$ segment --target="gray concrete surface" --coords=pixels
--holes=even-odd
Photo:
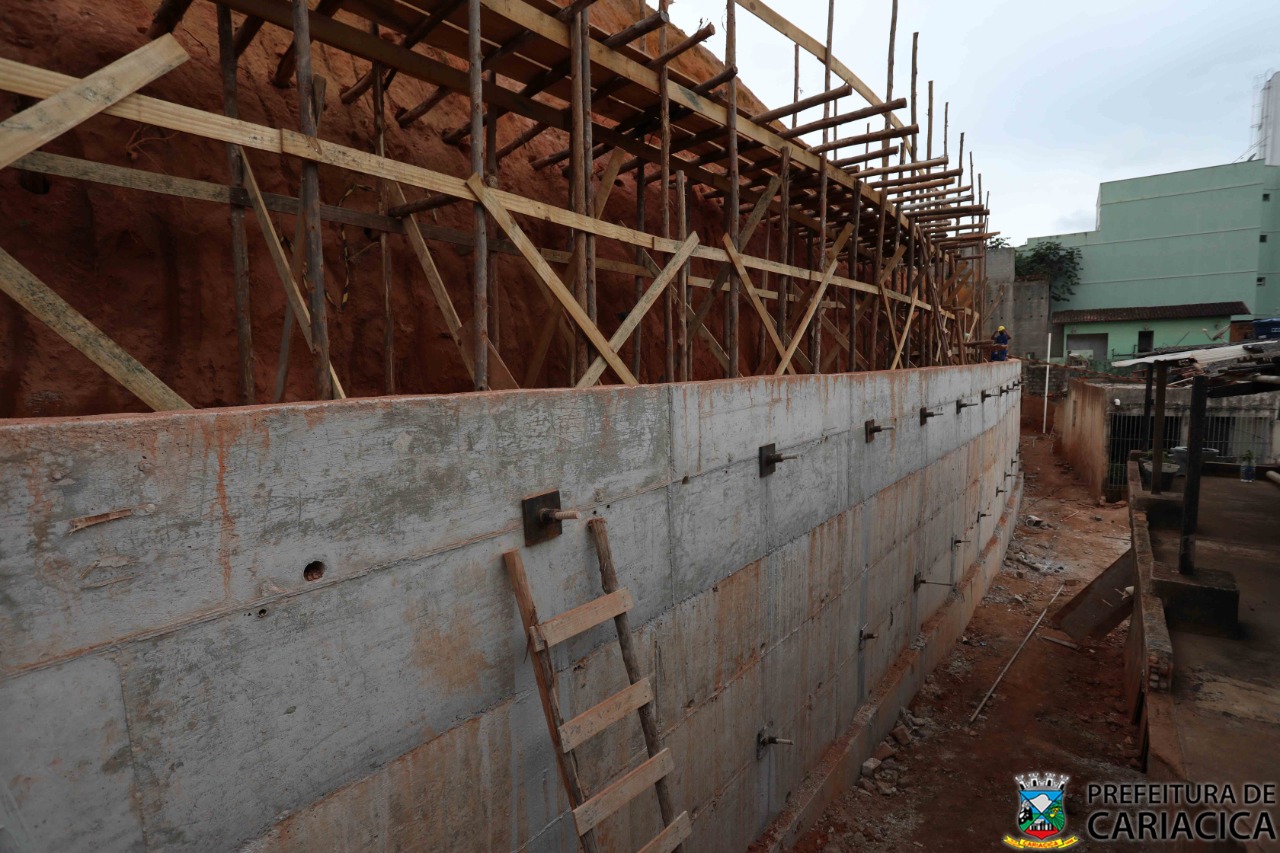
[[[637,598],[632,620],[642,667],[654,681],[662,736],[675,755],[674,798],[694,818],[693,850],[742,849],[788,806],[820,760],[843,736],[892,720],[867,709],[888,678],[901,685],[903,654],[934,654],[937,614],[968,618],[944,585],[913,588],[912,576],[959,582],[1005,546],[1001,517],[1016,511],[1017,491],[1006,484],[1018,440],[1018,397],[1008,393],[957,414],[953,403],[1017,379],[1014,363],[884,373],[712,382],[676,386],[390,398],[137,416],[11,422],[0,426],[0,720],[0,775],[37,850],[218,850],[417,849],[572,850],[575,840],[500,554],[522,545],[519,499],[554,487],[584,515],[559,538],[523,552],[543,618],[597,597],[599,577],[585,519],[606,517],[619,575]],[[567,713],[582,711],[625,683],[611,628],[599,628],[556,648],[558,688]],[[638,725],[629,722],[580,750],[584,778],[593,790],[642,753]],[[654,832],[657,803],[647,793],[601,827],[607,849],[635,849]],[[760,479],[756,449],[769,442],[798,457]],[[756,733],[765,726],[797,743],[755,756]],[[895,426],[866,444],[863,421]],[[302,569],[318,559],[324,576],[307,582]],[[922,405],[942,413],[921,426]]]

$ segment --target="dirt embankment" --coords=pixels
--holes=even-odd
[[[0,245],[197,408],[239,403],[229,215],[221,205],[60,178],[43,178],[0,170]],[[55,416],[146,410],[143,404],[7,297],[0,296],[0,417]],[[0,19],[0,56],[79,77],[92,72],[142,45],[155,3],[133,0],[118,2],[9,0]],[[376,235],[357,228],[324,223],[325,265],[333,362],[351,396],[383,394],[383,301]],[[393,234],[393,311],[399,393],[431,393],[470,390],[469,379],[405,238]],[[222,143],[99,115],[45,147],[45,151],[183,177],[226,183],[228,166]],[[222,112],[214,6],[197,2],[175,33],[192,58],[142,92],[210,112]],[[510,255],[497,255],[495,301],[500,324],[500,351],[519,380],[548,313],[525,261]],[[270,400],[284,315],[284,295],[251,212],[246,219],[249,249],[256,400]],[[240,118],[284,128],[297,128],[296,91],[268,82],[291,35],[268,24],[240,59]],[[441,134],[468,121],[466,99],[455,93],[407,129],[388,121],[388,155],[461,177],[468,172],[469,151],[444,143]],[[367,64],[323,45],[315,48],[314,69],[329,80],[321,136],[365,151],[372,148],[372,104],[368,94],[348,107],[338,94],[366,72]],[[569,190],[558,168],[535,171],[530,161],[567,146],[566,134],[552,130],[503,161],[500,187],[531,197],[566,204]],[[366,210],[377,209],[372,179],[321,167],[321,201]],[[436,260],[464,323],[470,316],[470,257],[457,245],[434,243]],[[264,191],[297,195],[299,161],[252,151],[248,159]],[[607,334],[635,301],[631,276],[600,272],[599,319]],[[614,32],[649,12],[635,0],[603,0],[592,8],[592,23]],[[286,399],[308,399],[314,391],[311,357],[295,332]],[[661,378],[661,306],[645,320],[642,382]],[[434,87],[400,74],[387,92],[388,110],[409,109],[433,93]],[[635,223],[635,186],[631,175],[619,179],[603,218],[631,225]],[[720,240],[722,213],[718,204],[699,201],[691,211],[691,226],[706,244]],[[721,64],[701,48],[682,57],[679,68],[699,81],[716,74]],[[522,223],[539,246],[564,248],[569,237],[564,229],[529,220]],[[455,204],[424,215],[424,221],[469,231],[469,207]],[[565,385],[570,354],[559,341],[552,349],[543,385]],[[497,132],[500,147],[530,126],[523,118],[505,116]],[[631,261],[630,249],[601,239],[600,256]],[[646,197],[650,233],[658,233],[659,197],[652,189]],[[24,106],[13,94],[0,94],[0,119]],[[754,358],[755,327],[745,318],[744,359]],[[704,348],[695,371],[701,376],[719,375]],[[294,218],[276,215],[277,232],[291,238]],[[763,253],[763,234],[751,246]],[[695,275],[712,271],[696,263]],[[708,324],[719,329],[718,311]],[[656,53],[656,33],[647,49]]]

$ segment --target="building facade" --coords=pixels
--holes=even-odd
[[[1032,238],[1027,246],[1050,240],[1081,249],[1081,280],[1069,300],[1053,302],[1054,355],[1088,351],[1094,360],[1105,361],[1160,347],[1196,345],[1228,340],[1230,322],[1280,315],[1280,167],[1257,160],[1103,183],[1100,187],[1096,230]]]

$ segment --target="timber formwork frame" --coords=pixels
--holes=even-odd
[[[383,342],[385,392],[397,391],[389,255],[393,241],[406,240],[476,390],[883,369],[964,362],[980,318],[988,208],[961,134],[958,164],[951,169],[946,108],[941,155],[934,156],[933,84],[930,80],[922,153],[914,38],[909,98],[892,98],[897,0],[891,25],[887,91],[883,99],[831,54],[833,1],[824,45],[757,0],[727,0],[725,70],[704,81],[689,78],[674,60],[715,33],[710,25],[687,37],[669,34],[666,6],[614,33],[593,26],[588,0],[317,0],[199,0],[216,5],[224,112],[218,115],[135,93],[188,58],[171,34],[195,0],[163,0],[151,24],[149,44],[84,80],[0,58],[0,87],[35,103],[0,125],[0,165],[229,205],[242,402],[255,402],[245,213],[256,220],[286,299],[273,400],[282,399],[295,327],[313,356],[316,400],[346,396],[330,355],[321,223],[330,220],[371,230],[380,247],[386,330]],[[228,184],[192,180],[41,152],[40,146],[99,112],[226,143]],[[184,408],[187,403],[0,248],[0,287],[154,409]],[[753,114],[738,92],[735,6],[750,12],[795,44],[796,103]],[[260,126],[237,118],[237,60],[265,25],[291,30],[292,41],[272,77],[278,85],[296,79],[300,121],[298,129]],[[469,100],[469,121],[443,132],[444,140],[469,148],[469,174],[453,175],[386,157],[388,118],[406,129],[454,92]],[[516,341],[499,323],[493,256],[517,254],[529,265],[548,310],[537,338]],[[565,140],[564,149],[532,161],[536,169],[567,169],[569,190],[563,206],[501,190],[503,163],[547,132]],[[374,137],[366,151],[322,139],[325,85],[339,87],[341,105],[368,96],[375,110]],[[377,213],[322,204],[321,164],[378,180]],[[435,263],[431,243],[463,245],[471,249],[470,318],[464,322]],[[245,155],[245,148],[293,158],[302,166],[298,197],[263,193]],[[630,172],[639,188],[656,182],[662,209],[646,214],[642,190],[632,225],[601,218],[619,175]],[[312,71],[312,45],[318,43],[349,53],[365,71],[351,80],[329,81]],[[386,109],[386,91],[400,75],[432,84],[436,94],[392,117]],[[471,206],[472,226],[468,232],[419,221],[418,214],[457,202]],[[715,235],[689,231],[690,206],[697,200],[722,204],[724,229]],[[798,81],[801,50],[822,62],[827,90],[801,100]],[[601,323],[598,294],[605,287],[630,294],[633,307],[615,322]],[[556,246],[536,246],[520,219],[566,228],[566,240]],[[605,259],[596,252],[600,239],[625,244],[634,263]],[[566,375],[553,375],[546,357],[557,341],[571,353]],[[662,335],[641,337],[642,321],[661,301]],[[291,243],[276,233],[272,212],[295,216]],[[824,117],[798,125],[797,114],[819,105]],[[700,352],[711,354],[720,372],[708,376]],[[821,145],[800,140],[820,130]],[[894,113],[910,104],[908,124]]]

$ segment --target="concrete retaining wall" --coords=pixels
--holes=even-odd
[[[1083,380],[1073,379],[1069,383],[1067,396],[1055,412],[1055,432],[1060,438],[1061,448],[1087,486],[1092,497],[1102,495],[1107,475],[1109,436],[1107,414],[1108,407],[1107,388]]]
[[[523,552],[543,618],[598,596],[599,578],[584,519],[606,517],[620,578],[637,599],[632,621],[643,667],[654,682],[663,737],[675,756],[675,801],[694,818],[693,850],[742,849],[787,807],[821,757],[852,730],[872,726],[864,713],[902,653],[937,655],[931,617],[965,612],[942,604],[983,593],[972,571],[1003,549],[1017,491],[1007,476],[1018,448],[1018,397],[1003,394],[957,414],[954,402],[1017,379],[1013,363],[886,373],[713,382],[682,385],[379,399],[157,415],[15,422],[0,426],[0,721],[0,777],[20,812],[3,830],[29,836],[31,850],[574,849],[575,839],[500,554],[522,545],[519,498],[553,488],[585,516],[559,538]],[[597,628],[556,650],[559,690],[566,713],[582,711],[625,684],[611,628]],[[582,773],[591,790],[642,752],[638,725],[627,724],[580,749]],[[654,832],[657,805],[648,793],[603,826],[606,849],[634,849]],[[761,479],[756,450],[770,441],[799,457]],[[756,733],[765,727],[797,743],[756,756]],[[871,418],[896,428],[866,443],[862,423]],[[913,586],[914,575],[969,586]],[[323,562],[323,577],[305,581],[304,566]],[[921,425],[922,405],[942,413]]]

